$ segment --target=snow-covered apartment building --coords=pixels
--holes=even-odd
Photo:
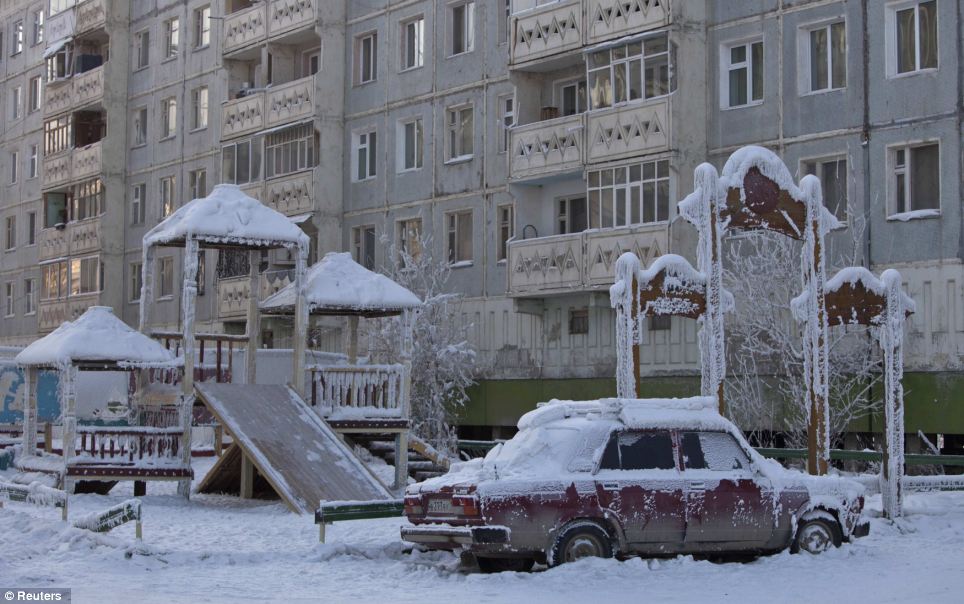
[[[218,182],[231,182],[292,218],[313,238],[313,259],[330,250],[349,250],[367,267],[386,266],[393,246],[414,250],[420,235],[430,235],[435,254],[452,262],[451,286],[467,296],[463,308],[485,369],[463,419],[467,426],[508,426],[541,399],[612,394],[615,359],[613,317],[606,292],[620,251],[635,250],[645,262],[664,252],[690,253],[695,234],[676,217],[676,204],[692,187],[693,168],[706,159],[720,166],[737,147],[754,142],[777,151],[798,176],[811,171],[823,178],[826,201],[837,212],[849,206],[868,221],[862,245],[874,271],[899,267],[918,306],[907,340],[908,430],[964,434],[964,292],[961,149],[964,94],[960,0],[757,0],[750,2],[679,0],[0,0],[0,344],[23,345],[94,304],[111,305],[128,323],[136,323],[143,232],[186,201],[205,194]],[[696,392],[699,372],[695,322],[675,319],[649,322],[641,361],[649,394]],[[249,284],[243,260],[206,252],[197,314],[202,331],[243,332]],[[178,322],[179,259],[159,257],[155,328],[174,328]],[[287,282],[290,258],[266,255],[262,294]],[[287,326],[265,321],[265,343],[287,346]]]

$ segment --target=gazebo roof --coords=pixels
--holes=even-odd
[[[51,333],[29,345],[15,357],[16,364],[24,366],[64,368],[70,365],[92,365],[98,368],[171,367],[178,365],[175,355],[156,341],[133,329],[116,317],[110,307],[92,306],[73,322],[65,322]]]
[[[237,185],[218,184],[208,197],[196,199],[181,207],[170,216],[146,233],[143,239],[144,247],[157,246],[184,247],[187,238],[194,238],[200,241],[202,247],[226,247],[271,248],[301,246],[307,248],[309,241],[308,236],[286,216],[244,193]]]
[[[387,316],[399,314],[403,311],[421,306],[422,302],[415,294],[386,276],[370,271],[353,260],[350,253],[332,253],[325,254],[321,261],[311,267],[306,274],[305,293],[308,310],[312,314],[375,316]],[[262,311],[275,314],[291,314],[295,303],[295,284],[292,283],[266,299],[261,304]]]

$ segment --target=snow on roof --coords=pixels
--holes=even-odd
[[[47,366],[66,367],[72,363],[85,362],[114,362],[124,366],[169,367],[177,364],[177,360],[173,353],[154,340],[133,329],[116,317],[110,307],[92,306],[73,322],[66,322],[49,334],[31,344],[16,356],[16,363],[23,366]]]
[[[208,197],[196,199],[183,206],[147,233],[143,239],[144,247],[181,243],[190,237],[210,243],[235,243],[253,246],[272,247],[282,246],[287,247],[301,245],[307,248],[309,241],[308,236],[286,216],[244,193],[237,185],[218,184]]]
[[[309,268],[306,275],[305,292],[309,312],[322,309],[337,310],[398,312],[420,306],[422,302],[415,294],[386,276],[370,271],[353,260],[350,253],[329,252],[321,261]],[[262,310],[286,310],[295,306],[295,284],[291,283],[261,303]]]

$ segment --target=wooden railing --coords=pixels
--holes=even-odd
[[[183,432],[181,428],[128,427],[121,428],[88,427],[78,427],[79,451],[78,455],[70,459],[69,463],[148,463],[154,465],[182,465],[179,453]]]
[[[406,417],[407,411],[403,398],[403,390],[405,369],[402,364],[388,365],[350,366],[316,366],[308,368],[311,375],[311,405],[319,408],[319,413],[324,417],[343,419],[358,419],[384,417]]]

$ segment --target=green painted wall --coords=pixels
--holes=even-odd
[[[470,401],[460,412],[458,422],[463,425],[488,426],[514,426],[521,415],[535,408],[537,403],[554,399],[583,400],[615,396],[615,379],[592,378],[586,379],[482,380],[469,390]],[[929,433],[964,434],[964,373],[906,373],[904,378],[906,431],[911,435],[919,430]],[[644,397],[675,397],[692,396],[699,393],[699,378],[695,376],[677,377],[652,377],[643,379]],[[852,430],[861,432],[880,431],[883,416],[865,418],[852,426]]]

